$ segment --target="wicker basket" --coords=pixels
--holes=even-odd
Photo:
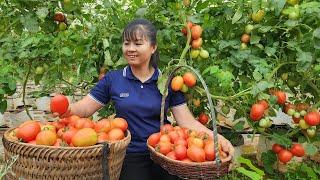
[[[214,146],[216,154],[216,160],[214,161],[203,162],[199,163],[195,162],[184,162],[176,160],[171,159],[156,151],[152,146],[148,145],[148,148],[150,152],[150,156],[152,160],[170,173],[184,179],[215,179],[220,176],[225,174],[229,171],[229,167],[232,161],[233,154],[229,154],[228,157],[221,162],[220,156],[218,148],[218,139],[216,121],[212,100],[209,94],[208,88],[200,74],[193,68],[187,65],[180,65],[175,67],[169,76],[165,86],[165,89],[161,104],[161,110],[160,125],[163,126],[164,124],[164,111],[165,101],[168,94],[168,87],[170,82],[173,77],[175,72],[182,68],[187,68],[193,71],[197,75],[205,89],[207,96],[211,113],[213,132],[214,142]],[[233,145],[229,142],[229,146]]]
[[[122,165],[124,157],[125,157],[126,149],[131,139],[130,131],[127,131],[125,139],[115,142],[110,142],[87,147],[57,147],[38,145],[23,143],[11,139],[9,135],[13,129],[10,129],[5,132],[2,140],[4,146],[6,159],[8,159],[12,156],[19,155],[17,161],[12,168],[12,173],[7,174],[6,179],[33,179],[31,180],[40,179],[87,179],[107,179],[114,180],[119,179]]]

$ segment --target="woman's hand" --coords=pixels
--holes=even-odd
[[[53,117],[56,118],[54,117],[65,118],[69,117],[73,114],[71,114],[71,110],[70,106],[69,106],[67,111],[64,113],[60,115],[60,114],[56,112],[52,113],[52,117]]]
[[[218,142],[221,146],[221,147],[224,152],[228,152],[229,155],[234,156],[234,151],[235,151],[233,146],[232,145],[229,140],[228,140],[224,137],[222,135],[218,134]],[[222,162],[224,162],[228,159],[221,159]]]

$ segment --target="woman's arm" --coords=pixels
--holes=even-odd
[[[82,99],[70,105],[68,111],[62,115],[60,115],[61,118],[66,117],[68,117],[72,115],[76,115],[80,117],[88,117],[95,113],[98,110],[104,106],[100,104],[93,99],[88,95]],[[54,113],[53,116],[59,116],[59,114]]]
[[[198,121],[194,118],[187,105],[188,104],[184,104],[171,108],[173,115],[179,126],[198,131],[202,131],[207,133],[209,136],[213,138],[213,132],[209,129],[203,125]],[[219,144],[221,144],[223,150],[233,155],[234,153],[234,148],[233,148],[228,140],[219,134],[218,133],[218,138]]]

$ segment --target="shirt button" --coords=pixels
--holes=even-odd
[[[143,85],[139,86],[142,88],[143,88]]]

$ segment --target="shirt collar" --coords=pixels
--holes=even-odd
[[[130,66],[126,66],[123,70],[123,77],[134,80],[138,80],[133,74]],[[161,76],[162,73],[161,72],[159,68],[157,68],[154,72],[150,79],[145,82],[145,83],[149,83],[151,81],[157,81],[159,76]]]

